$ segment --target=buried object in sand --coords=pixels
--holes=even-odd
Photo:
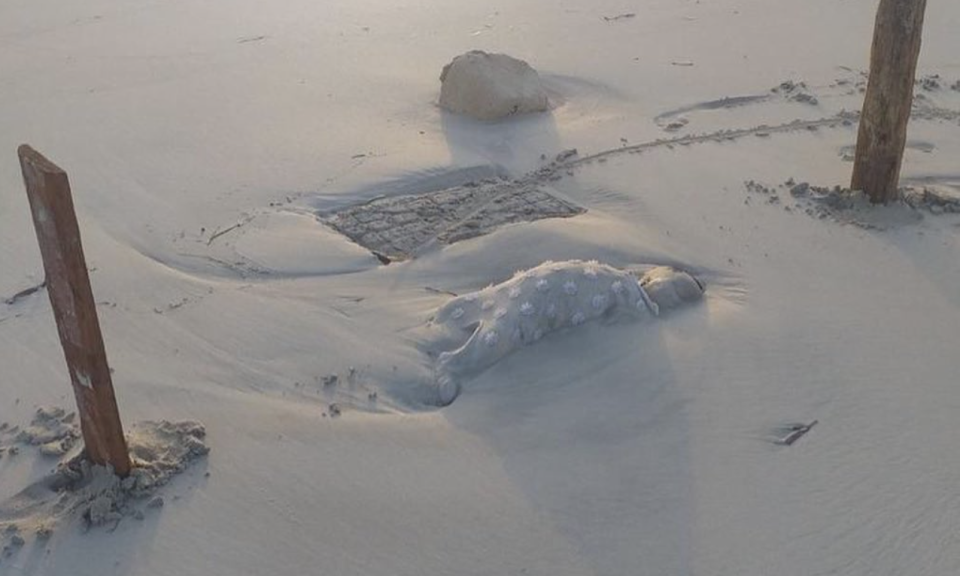
[[[444,67],[440,76],[441,86],[439,105],[449,111],[482,120],[495,120],[517,114],[545,111],[550,107],[547,94],[536,71],[526,62],[504,54],[471,51],[456,57]]]
[[[550,333],[600,319],[612,319],[622,316],[640,318],[655,316],[662,312],[701,299],[704,290],[702,284],[688,273],[668,267],[656,267],[640,275],[597,262],[566,261],[544,263],[534,268],[520,272],[505,282],[455,298],[439,309],[430,326],[439,331],[441,345],[436,367],[436,381],[441,406],[450,404],[459,393],[462,379],[479,373],[520,348],[536,343]]]

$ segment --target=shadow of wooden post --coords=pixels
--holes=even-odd
[[[120,419],[82,246],[67,174],[27,144],[17,150],[45,270],[47,287],[78,408],[87,457],[92,463],[112,467],[115,473],[122,477],[129,475],[131,463]]]

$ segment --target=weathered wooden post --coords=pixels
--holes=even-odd
[[[869,78],[860,123],[851,188],[865,192],[873,203],[886,203],[897,198],[900,171],[906,139],[907,126],[911,111],[916,70],[921,44],[921,39],[926,0],[880,0],[874,31]]]
[[[64,171],[26,144],[17,149],[46,275],[46,283],[77,404],[87,456],[94,464],[109,465],[122,477],[129,474],[131,465],[119,415],[83,251],[67,175]]]

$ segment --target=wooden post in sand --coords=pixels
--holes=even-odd
[[[865,192],[873,203],[886,203],[897,198],[900,171],[906,139],[907,126],[911,111],[916,69],[919,55],[926,0],[880,0],[874,31],[869,78],[860,123],[851,188]]]
[[[87,456],[95,464],[112,466],[116,474],[123,477],[129,474],[131,465],[119,415],[81,242],[67,175],[64,171],[27,145],[21,145],[18,153],[46,275],[46,283],[77,404]]]

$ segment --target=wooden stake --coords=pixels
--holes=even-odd
[[[860,121],[851,189],[864,191],[873,203],[886,203],[897,198],[900,171],[907,133],[907,126],[911,111],[916,69],[920,51],[922,30],[926,0],[880,0],[876,20],[871,55],[870,74]]]
[[[123,477],[130,473],[131,464],[121,424],[82,247],[67,175],[64,171],[27,145],[23,145],[17,150],[45,270],[47,287],[76,398],[87,456],[95,464],[112,466],[116,474]]]

